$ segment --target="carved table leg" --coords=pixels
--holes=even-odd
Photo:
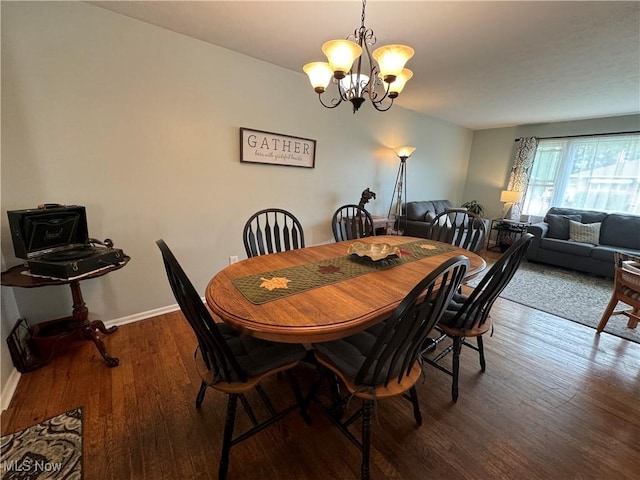
[[[110,367],[114,367],[119,365],[119,359],[115,357],[112,357],[107,353],[106,348],[102,340],[95,330],[91,325],[92,324],[88,324],[82,328],[82,332],[85,338],[91,341],[95,344],[106,363]]]
[[[95,320],[90,323],[92,329],[96,329],[100,331],[101,333],[105,334],[109,334],[114,333],[117,329],[118,327],[114,325],[108,328],[107,328],[101,320]]]
[[[88,340],[93,341],[106,363],[110,367],[116,367],[119,363],[119,359],[111,356],[107,353],[106,348],[102,340],[96,331],[97,330],[105,334],[113,333],[117,330],[117,326],[113,326],[107,329],[102,321],[98,320],[89,322],[88,317],[88,309],[83,299],[79,281],[75,280],[70,283],[73,301],[73,311],[72,315],[74,319],[81,323],[81,328],[83,336]]]

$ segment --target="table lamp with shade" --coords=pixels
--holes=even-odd
[[[506,190],[501,191],[500,200],[504,205],[503,210],[503,219],[511,219],[513,204],[518,203],[522,200],[523,192],[514,191]]]

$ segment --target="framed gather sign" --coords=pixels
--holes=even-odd
[[[315,162],[316,141],[314,140],[269,132],[250,129],[240,127],[240,161],[244,162],[314,168]]]

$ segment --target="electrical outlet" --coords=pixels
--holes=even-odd
[[[229,265],[231,265],[238,262],[238,256],[230,256],[229,259]]]

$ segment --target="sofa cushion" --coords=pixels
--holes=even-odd
[[[600,244],[630,249],[640,250],[640,216],[620,214],[610,214],[602,221]]]
[[[452,208],[452,203],[448,200],[436,200],[432,201],[417,201],[407,202],[406,207],[407,220],[420,221],[429,221],[438,214],[449,208]],[[427,220],[426,216],[429,211],[432,217]]]
[[[594,223],[601,222],[609,215],[605,212],[586,210],[582,210],[567,208],[555,207],[551,207],[547,213],[547,215],[551,214],[562,215],[581,215],[581,223]],[[545,216],[545,221],[547,221]]]
[[[570,237],[570,220],[577,221],[581,221],[581,215],[575,214],[546,214],[545,220],[549,227],[547,237],[562,240],[568,240]]]
[[[614,263],[614,254],[617,250],[616,247],[612,247],[604,245],[599,245],[594,247],[590,255],[591,258],[598,260]]]
[[[541,240],[540,248],[561,252],[583,257],[590,257],[591,251],[595,248],[593,244],[572,242],[566,240],[562,240],[550,238],[545,238]]]
[[[570,220],[570,236],[569,240],[575,242],[587,243],[595,245],[599,244],[600,233],[601,229],[601,222],[586,224],[572,220]]]

